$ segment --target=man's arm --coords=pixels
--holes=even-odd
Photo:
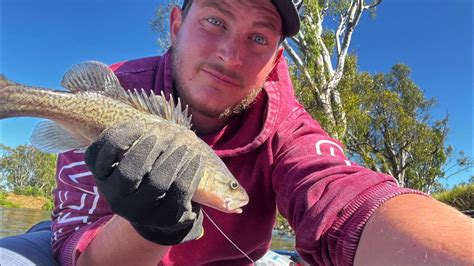
[[[164,254],[168,251],[169,247],[156,244],[146,240],[140,236],[128,221],[116,215],[114,215],[108,223],[104,225],[100,231],[95,237],[90,244],[78,258],[77,265],[157,265]]]
[[[473,265],[474,260],[473,251],[473,220],[453,208],[428,197],[412,194],[407,194],[392,198],[379,207],[365,226],[356,252],[354,265]]]

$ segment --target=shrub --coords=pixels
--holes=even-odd
[[[47,202],[46,201],[42,207],[42,210],[46,210],[50,211],[54,209],[54,204],[52,199],[49,199]]]
[[[15,187],[13,191],[14,193],[18,195],[33,196],[43,196],[41,189],[33,186],[26,186],[24,187]]]
[[[466,184],[454,187],[454,188],[448,191],[443,192],[439,193],[433,195],[434,198],[449,205],[454,207],[459,210],[462,211],[474,210],[474,183]]]

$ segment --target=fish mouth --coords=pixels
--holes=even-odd
[[[248,199],[244,200],[237,200],[229,198],[228,198],[224,200],[223,204],[223,208],[225,212],[230,213],[242,213],[243,211],[241,207],[242,207],[248,204],[249,200]]]

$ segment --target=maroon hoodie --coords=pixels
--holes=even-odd
[[[340,143],[328,136],[295,98],[285,59],[281,57],[256,100],[246,112],[233,118],[229,124],[215,134],[202,137],[215,151],[249,194],[250,201],[241,214],[227,214],[204,206],[203,209],[229,238],[254,261],[260,258],[269,248],[277,209],[287,219],[296,233],[296,249],[308,263],[324,265],[352,265],[359,239],[364,225],[377,208],[385,201],[399,194],[421,192],[400,188],[392,176],[371,171],[357,165],[346,158]],[[57,187],[55,191],[55,208],[53,212],[53,249],[61,264],[74,265],[78,257],[113,214],[95,185],[92,177],[83,160],[84,153],[70,151],[59,156],[57,167]],[[231,244],[206,216],[203,223],[205,233],[202,238],[172,247],[160,264],[167,265],[198,265],[202,264],[239,265],[251,264],[249,260]],[[167,96],[173,91],[171,55],[168,53],[160,57],[151,57],[124,62],[111,66],[125,89],[141,88],[159,94],[163,90]]]

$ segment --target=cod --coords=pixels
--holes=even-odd
[[[31,144],[42,151],[52,153],[59,153],[75,149],[85,149],[96,140],[104,130],[117,124],[129,120],[140,121],[147,129],[154,127],[160,129],[152,131],[162,135],[156,137],[164,141],[171,138],[178,138],[179,142],[201,156],[203,167],[201,179],[192,199],[195,202],[229,213],[242,213],[242,208],[249,202],[249,196],[214,151],[191,130],[191,118],[188,114],[187,106],[183,112],[179,98],[176,105],[172,96],[168,102],[163,93],[156,95],[152,92],[149,96],[142,90],[132,90],[126,91],[120,84],[118,79],[108,66],[96,61],[89,61],[75,65],[68,70],[64,76],[61,85],[68,91],[60,91],[23,85],[10,81],[4,76],[0,74],[0,119],[15,117],[33,117],[49,119],[39,123],[32,132]]]

